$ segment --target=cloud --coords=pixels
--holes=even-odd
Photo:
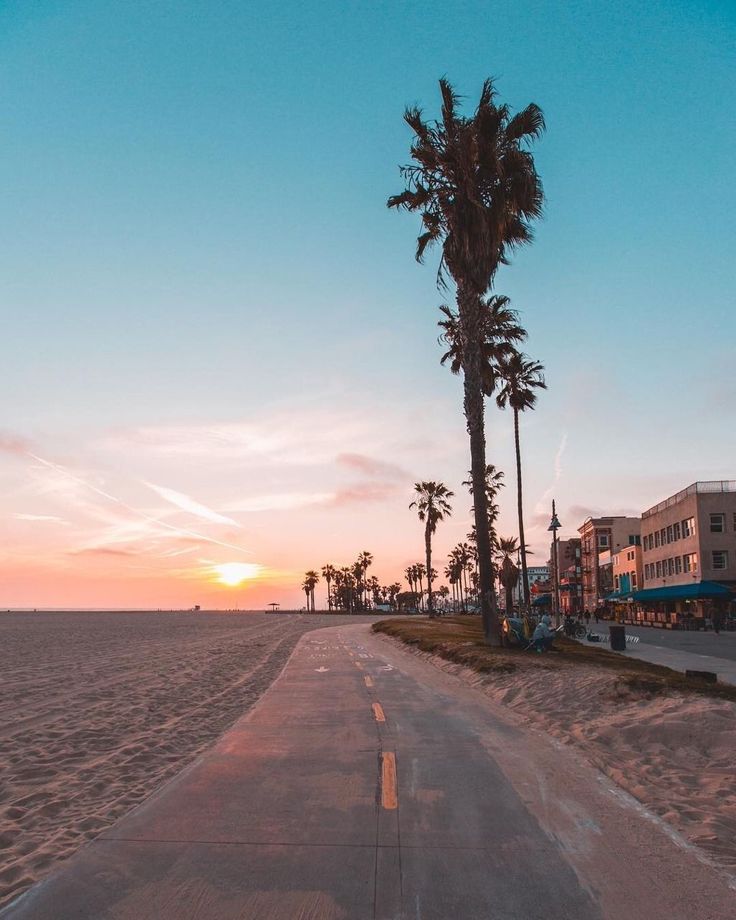
[[[329,503],[332,507],[339,507],[359,503],[366,503],[381,502],[394,497],[399,490],[396,484],[383,482],[370,482],[368,483],[360,483],[337,490]]]
[[[68,555],[79,556],[101,556],[128,557],[137,557],[144,554],[139,551],[120,549],[115,549],[108,547],[101,546],[99,547],[90,547],[69,551]]]
[[[240,524],[234,520],[219,513],[198,502],[186,495],[169,488],[160,486],[144,481],[144,484],[162,498],[182,510],[195,516],[215,523],[231,525],[240,528]]]
[[[33,446],[30,441],[21,437],[7,433],[0,432],[0,452],[16,456],[27,456],[31,453]]]
[[[42,515],[26,513],[16,513],[12,516],[17,520],[39,522],[53,523],[65,526],[69,526],[69,522],[55,515]]]
[[[337,462],[342,465],[358,471],[373,477],[386,477],[392,479],[402,480],[411,479],[411,475],[399,466],[392,463],[376,459],[360,453],[339,453],[336,458]]]
[[[280,493],[246,497],[227,503],[227,510],[234,513],[252,513],[266,511],[291,510],[317,505],[324,505],[334,499],[334,492],[303,493],[295,492],[293,493]]]
[[[556,487],[561,479],[563,470],[562,466],[562,462],[568,438],[567,432],[564,432],[554,459],[554,474],[552,483],[545,491],[535,506],[535,510],[536,514],[541,515],[545,513],[548,505],[554,494]]]

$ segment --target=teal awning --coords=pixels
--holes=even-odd
[[[552,594],[545,594],[537,597],[532,600],[532,606],[535,607],[548,606],[552,604]]]
[[[732,598],[736,597],[732,588],[712,581],[703,581],[698,583],[667,586],[634,592],[632,596],[636,602],[651,602],[677,600],[686,600],[724,598]]]

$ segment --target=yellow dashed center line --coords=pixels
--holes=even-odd
[[[366,687],[371,688],[373,687],[373,683],[372,678],[366,675],[364,678],[365,683]]]
[[[379,703],[373,703],[372,707],[375,718],[377,722],[386,722],[385,714],[382,707]]]
[[[382,767],[381,788],[382,806],[387,809],[396,809],[398,804],[397,795],[396,765],[394,752],[382,752]]]

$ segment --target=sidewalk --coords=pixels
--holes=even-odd
[[[285,670],[254,709],[238,722],[211,751],[0,914],[4,920],[402,920],[487,920],[625,920],[646,916],[648,920],[718,920],[732,914],[736,900],[725,875],[578,757],[450,675],[359,625],[311,632],[301,640]]]
[[[696,670],[715,672],[719,681],[736,685],[736,661],[725,658],[668,648],[654,644],[650,641],[633,643],[627,642],[627,652],[615,652],[625,657],[638,659],[665,666],[677,671]],[[591,624],[590,631],[608,639],[608,623],[601,623],[596,626]],[[583,644],[611,650],[609,641],[597,643],[582,639]]]

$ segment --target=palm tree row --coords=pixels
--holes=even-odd
[[[503,368],[515,360],[515,345],[527,337],[505,297],[489,294],[499,266],[507,263],[513,250],[532,239],[531,222],[542,214],[543,190],[527,145],[540,136],[545,127],[541,110],[533,103],[513,116],[504,104],[498,105],[492,80],[485,80],[478,105],[472,117],[458,114],[458,96],[445,78],[439,80],[442,99],[441,119],[429,122],[417,107],[406,109],[404,117],[415,136],[410,151],[412,163],[400,169],[407,188],[388,200],[388,206],[421,213],[423,229],[417,240],[416,259],[421,262],[428,246],[437,242],[442,248],[437,282],[446,289],[448,274],[454,283],[457,312],[443,306],[442,338],[449,348],[442,361],[450,360],[451,371],[463,373],[464,411],[470,443],[472,493],[479,575],[479,593],[486,641],[494,645],[502,642],[494,591],[494,564],[488,515],[487,474],[484,403],[499,388]],[[521,465],[517,434],[517,483],[521,482]]]

